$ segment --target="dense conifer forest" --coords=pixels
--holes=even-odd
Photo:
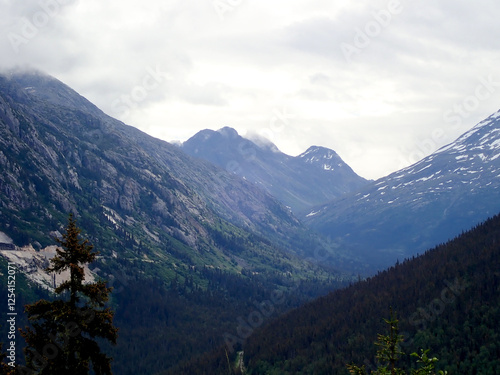
[[[376,368],[374,343],[378,333],[385,331],[383,319],[392,307],[399,317],[401,334],[405,337],[401,348],[407,354],[427,349],[440,360],[435,366],[452,374],[500,374],[500,254],[500,216],[496,216],[446,244],[442,244],[420,256],[399,263],[375,276],[328,295],[289,312],[257,331],[238,350],[244,350],[244,363],[247,374],[348,374],[346,363],[364,364],[368,370]],[[227,348],[221,347],[210,356],[205,356],[168,373],[207,374],[239,373],[234,363],[237,353],[228,353]],[[400,360],[407,369],[414,366],[414,360],[407,355]]]
[[[272,291],[270,281],[262,277],[242,278],[220,270],[207,268],[202,271],[204,277],[209,280],[208,288],[202,288],[192,285],[189,279],[179,282],[174,282],[167,288],[162,280],[140,279],[129,279],[124,289],[113,296],[113,305],[116,312],[115,323],[117,327],[121,328],[117,346],[110,346],[107,350],[114,359],[113,368],[115,373],[125,375],[136,374],[139,367],[142,373],[155,374],[196,357],[205,352],[214,350],[224,344],[224,333],[235,333],[238,325],[237,317],[246,317],[256,308],[255,303],[271,298]],[[276,305],[270,318],[302,304],[306,300],[332,289],[332,283],[310,280],[294,287],[294,293],[285,292],[281,303]],[[287,282],[282,280],[284,287]],[[293,286],[293,281],[289,281],[290,285]]]
[[[285,292],[282,303],[275,305],[271,318],[299,305],[340,285],[331,280],[315,280],[303,281],[298,284],[294,281],[281,279],[276,275],[276,280],[270,280],[263,276],[254,275],[243,278],[219,269],[206,268],[201,270],[193,270],[193,275],[182,280],[175,280],[169,284],[159,278],[153,278],[123,275],[121,279],[109,283],[114,287],[109,304],[115,312],[114,324],[119,328],[117,346],[102,342],[103,351],[113,358],[112,365],[113,373],[124,375],[141,373],[156,374],[221,346],[224,342],[225,332],[235,333],[238,325],[237,316],[246,316],[255,309],[255,302],[270,299],[274,284],[279,278],[284,290],[293,288],[293,293]],[[18,273],[18,289],[23,291],[18,294],[16,305],[18,313],[17,327],[22,328],[30,325],[23,310],[24,306],[41,299],[53,300],[53,294],[27,281],[23,274]],[[24,365],[25,361],[22,348],[26,345],[24,339],[18,334],[17,363]],[[199,286],[193,280],[200,277],[208,281],[208,285]],[[1,324],[0,331],[2,337],[7,337],[7,324]],[[7,295],[6,284],[0,286],[0,291]],[[7,261],[0,257],[1,266]],[[6,303],[1,311],[5,314]]]

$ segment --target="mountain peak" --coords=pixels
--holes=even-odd
[[[45,73],[34,69],[16,69],[9,72],[6,76],[9,80],[15,81],[17,85],[23,88],[25,93],[30,96],[40,99],[58,106],[76,109],[84,109],[95,115],[101,115],[102,111],[82,96],[65,84],[56,78]]]
[[[200,132],[183,144],[182,149],[190,155],[202,158],[230,171],[262,188],[277,198],[294,212],[300,212],[316,205],[325,203],[344,194],[352,191],[365,184],[366,180],[360,177],[332,150],[322,147],[314,146],[299,157],[294,157],[284,154],[269,140],[254,132],[249,132],[243,138],[232,128],[226,127],[215,132],[210,130]]]
[[[311,146],[303,153],[298,156],[300,158],[305,158],[307,159],[313,157],[319,157],[323,158],[328,159],[338,158],[339,157],[337,153],[335,151],[325,147],[321,146]]]
[[[213,135],[217,134],[217,132],[210,129],[205,129],[198,132],[193,136],[192,136],[190,140],[193,140],[206,141],[212,137]],[[183,145],[187,142],[183,142],[182,145]]]
[[[346,165],[336,152],[332,150],[325,147],[319,146],[310,146],[305,152],[301,154],[297,157],[305,163],[315,165],[319,165],[323,169],[327,171],[332,171],[338,168],[346,167]]]
[[[227,126],[217,130],[218,133],[227,138],[231,138],[230,139],[239,137],[239,135],[237,131],[234,128],[228,127]]]

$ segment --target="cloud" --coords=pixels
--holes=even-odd
[[[163,2],[155,0],[141,4],[128,0],[84,0],[1,0],[0,40],[1,66],[29,65],[56,76],[110,114],[161,138],[183,140],[204,128],[218,129],[224,126],[233,126],[243,134],[248,130],[267,134],[283,152],[298,154],[314,143],[333,148],[364,177],[379,177],[411,162],[414,155],[431,152],[421,145],[434,143],[437,149],[500,107],[500,90],[496,88],[487,100],[483,100],[454,127],[445,115],[472,94],[481,80],[489,76],[499,81],[500,42],[498,38],[500,10],[494,0],[479,0],[475,2],[384,0],[341,1],[315,0],[266,1],[262,0],[220,1],[227,7],[216,8],[213,1],[193,3],[178,0]],[[273,126],[274,113],[286,109],[296,116],[283,127]],[[357,50],[348,60],[342,44],[352,44]],[[437,128],[445,134],[436,141],[432,137]],[[402,11],[387,13],[397,2]],[[13,44],[13,33],[25,38]],[[160,78],[151,80],[151,71],[157,71]]]

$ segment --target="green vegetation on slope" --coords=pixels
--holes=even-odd
[[[206,162],[191,158],[174,146],[149,136],[108,116],[66,86],[52,78],[38,73],[0,76],[0,187],[0,229],[14,239],[16,245],[32,244],[36,250],[54,244],[52,238],[63,231],[67,215],[72,212],[80,225],[83,235],[101,251],[91,269],[115,288],[111,300],[121,332],[113,357],[115,369],[121,373],[155,373],[224,343],[224,333],[237,330],[239,316],[246,316],[255,309],[254,305],[279,290],[290,297],[276,309],[277,313],[342,285],[350,279],[329,268],[303,259],[313,257],[314,252],[327,250],[284,206],[255,186]]]
[[[399,322],[393,314],[392,309],[390,319],[383,319],[389,326],[389,330],[388,335],[378,334],[377,341],[375,344],[378,348],[376,356],[378,363],[378,367],[374,370],[370,370],[370,375],[406,375],[409,373],[399,366],[398,362],[405,354],[400,347],[403,342],[403,336],[399,334]],[[416,357],[416,361],[418,368],[409,370],[411,375],[435,375],[435,363],[439,360],[435,357],[430,358],[428,354],[429,350],[422,349],[420,353],[411,353],[411,357]],[[365,365],[359,366],[352,364],[347,364],[346,366],[350,373],[354,375],[368,375]],[[447,371],[439,371],[437,375],[446,375]]]
[[[370,278],[311,302],[276,319],[250,336],[243,345],[246,373],[258,375],[323,374],[348,374],[345,363],[356,363],[365,365],[367,370],[373,370],[377,368],[373,344],[384,327],[379,317],[384,316],[391,305],[399,314],[401,334],[405,337],[402,345],[403,351],[420,353],[424,347],[439,358],[436,366],[453,374],[496,374],[500,373],[500,281],[500,216],[496,216],[454,240],[430,250],[420,257],[408,260]],[[197,374],[220,374],[227,370],[225,351],[222,347],[211,354],[184,365],[182,373]],[[415,368],[411,358],[401,358],[401,365],[408,369]]]

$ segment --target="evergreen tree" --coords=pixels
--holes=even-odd
[[[4,362],[4,361],[7,357],[7,354],[3,352],[3,345],[4,344],[0,343],[0,375],[14,375],[15,373],[15,368],[11,367]]]
[[[24,308],[33,327],[20,331],[27,343],[25,353],[28,369],[35,370],[42,375],[66,374],[77,375],[87,375],[92,370],[97,375],[111,375],[110,357],[102,353],[96,339],[100,338],[116,344],[117,330],[112,323],[114,312],[105,306],[111,291],[103,281],[85,284],[84,265],[94,261],[98,253],[92,251],[93,247],[87,240],[79,241],[80,230],[71,214],[67,228],[61,239],[55,239],[62,248],[58,248],[56,256],[52,260],[47,272],[58,273],[68,270],[70,277],[55,289],[55,293],[62,298],[53,301],[41,300]]]
[[[390,319],[384,319],[389,326],[389,335],[378,334],[378,341],[374,344],[379,346],[376,357],[379,362],[379,366],[376,371],[371,371],[371,375],[405,375],[408,373],[402,369],[397,367],[396,362],[405,354],[401,351],[400,344],[403,340],[403,336],[399,335],[398,322],[391,310]],[[417,357],[417,362],[421,366],[417,369],[412,369],[410,375],[435,375],[434,369],[437,358],[429,358],[427,354],[429,350],[422,350],[421,354],[413,353],[410,356]],[[354,375],[368,375],[365,366],[359,367],[355,365],[347,365],[349,372]],[[437,375],[446,375],[448,372],[439,371]]]

